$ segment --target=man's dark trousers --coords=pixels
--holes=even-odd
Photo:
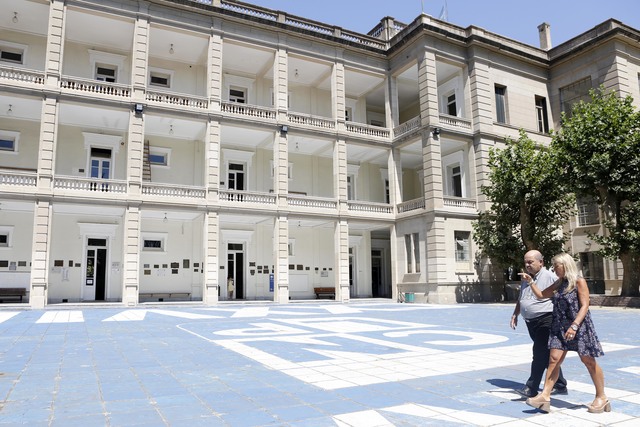
[[[530,376],[526,383],[529,388],[537,393],[541,383],[545,369],[548,367],[550,351],[548,347],[548,342],[552,318],[552,313],[546,313],[538,317],[525,322],[530,336],[533,341],[533,359],[532,359]],[[555,387],[560,388],[566,388],[567,384],[566,380],[563,375],[561,368]]]

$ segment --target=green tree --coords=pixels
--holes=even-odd
[[[505,149],[491,149],[489,156],[489,175],[490,185],[481,187],[483,192],[492,204],[489,210],[479,213],[479,219],[473,223],[474,240],[481,250],[483,255],[488,256],[492,262],[502,268],[522,265],[525,251],[534,249],[539,250],[545,257],[547,261],[562,249],[565,238],[560,230],[570,215],[575,200],[566,190],[550,150],[535,143],[521,130],[518,140],[507,139]]]
[[[589,92],[593,101],[574,104],[570,118],[564,115],[560,131],[553,137],[552,146],[557,153],[567,183],[577,196],[591,197],[599,204],[604,215],[604,224],[606,231],[604,235],[590,236],[604,247],[599,253],[608,258],[621,260],[623,268],[622,296],[639,296],[640,272],[640,113],[633,107],[633,99],[629,96],[622,98],[612,92],[608,93],[602,88]]]

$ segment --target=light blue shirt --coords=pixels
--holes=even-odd
[[[538,299],[531,289],[527,281],[523,280],[521,283],[520,296],[520,313],[525,320],[530,320],[538,317],[546,313],[549,313],[553,311],[553,304],[550,298]],[[543,267],[533,278],[537,286],[541,291],[552,285],[558,278],[555,274]]]

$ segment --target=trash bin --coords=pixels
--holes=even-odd
[[[407,292],[406,294],[405,292],[405,302],[408,303],[413,303],[415,300],[415,294],[411,292]]]

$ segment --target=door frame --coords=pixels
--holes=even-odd
[[[108,301],[112,291],[111,287],[112,273],[111,265],[112,251],[112,243],[115,238],[118,224],[82,223],[78,223],[82,240],[82,271],[80,287],[80,296],[81,300],[90,301],[95,301],[95,285],[94,283],[92,299],[85,298],[86,287],[86,270],[87,250],[91,247],[87,244],[89,239],[106,239],[106,245],[105,286],[105,295],[104,300]]]

